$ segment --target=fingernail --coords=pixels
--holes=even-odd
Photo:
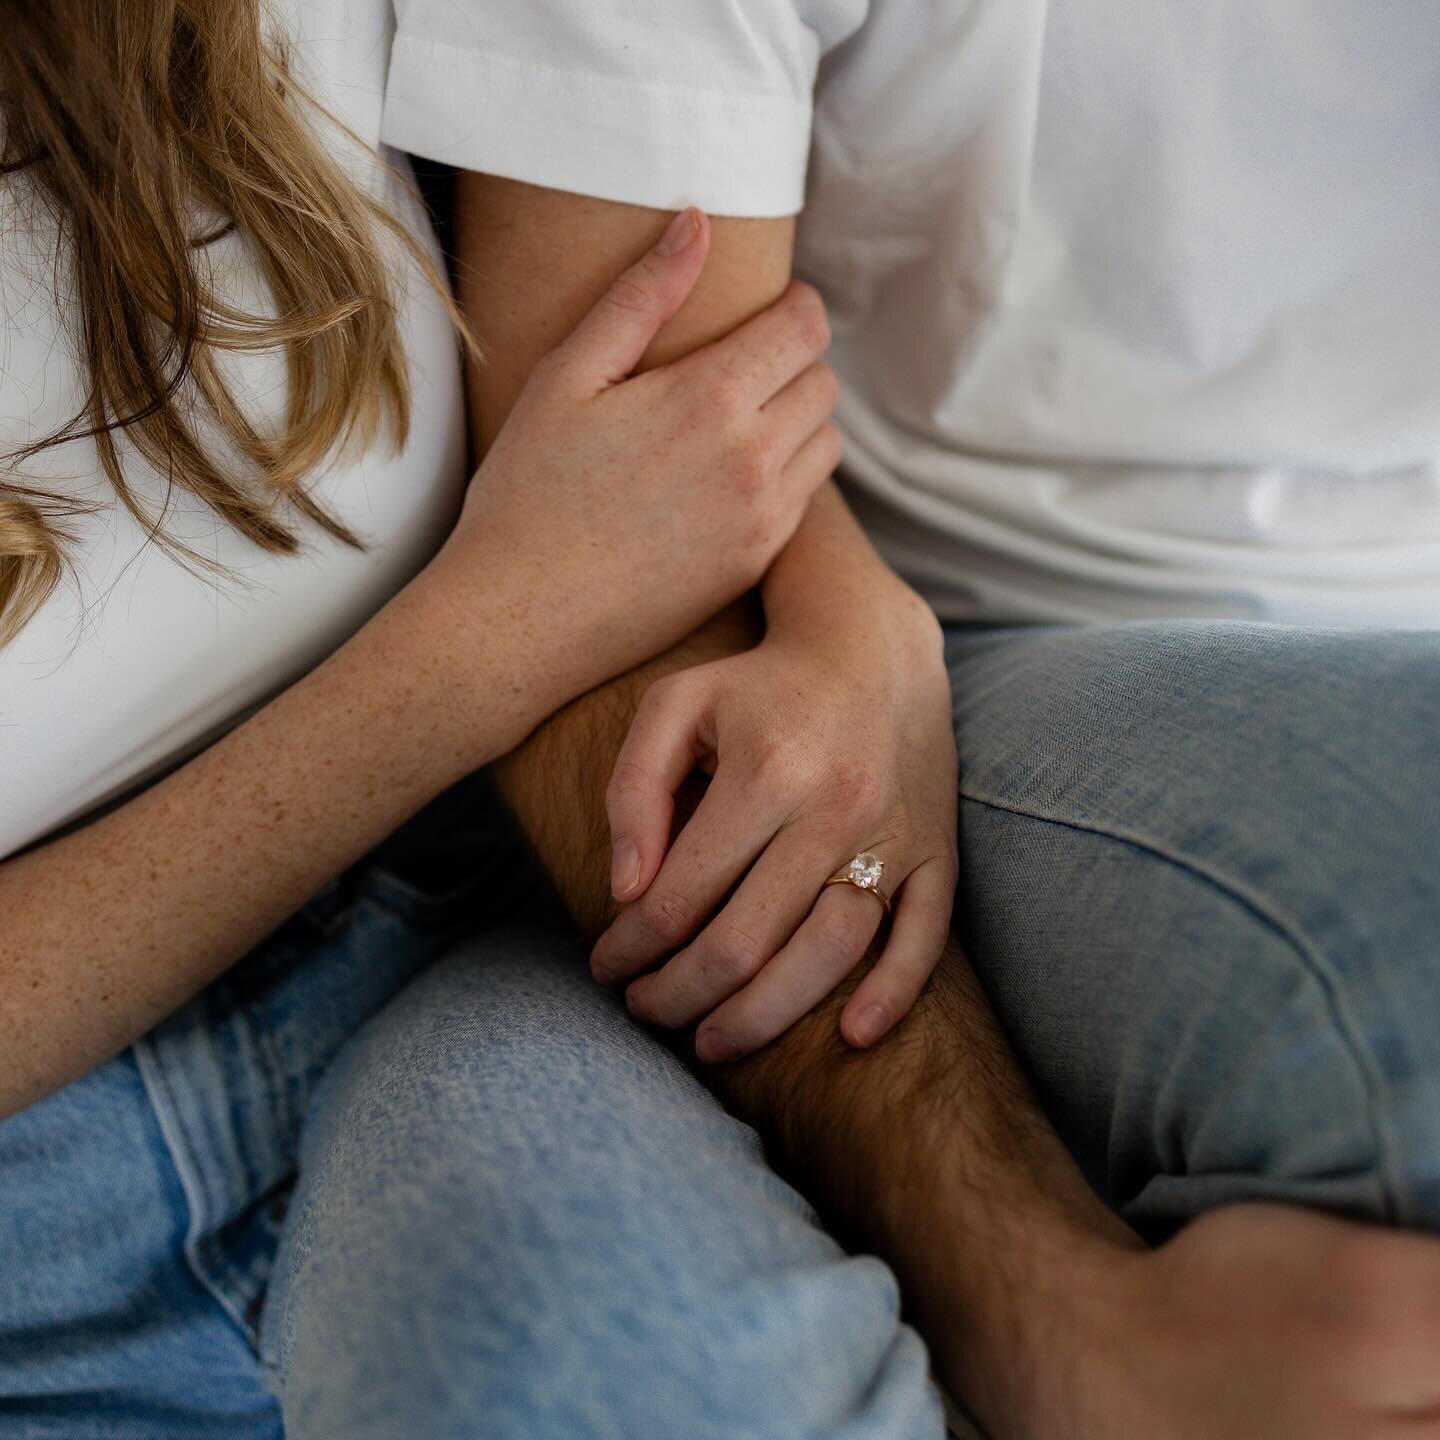
[[[735,1058],[740,1052],[738,1047],[720,1031],[712,1030],[697,1036],[696,1047],[697,1056],[703,1063],[722,1063]]]
[[[612,893],[616,899],[623,899],[632,894],[639,885],[640,875],[640,854],[634,842],[623,836],[615,842],[612,855]]]
[[[698,235],[698,227],[696,212],[692,206],[681,212],[672,221],[654,248],[656,253],[667,257],[677,255],[686,249]]]
[[[876,1003],[865,1007],[857,1016],[852,1027],[852,1031],[855,1042],[863,1047],[872,1044],[885,1032],[889,1022],[889,1012],[883,1005]]]
[[[603,950],[610,931],[606,930],[592,946],[589,962],[592,975],[597,982],[603,985],[608,985],[616,979],[617,975],[604,957]]]

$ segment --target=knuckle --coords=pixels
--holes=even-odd
[[[762,511],[751,518],[747,524],[742,542],[746,550],[763,569],[779,546],[784,534],[777,520],[767,511]]]
[[[663,944],[672,947],[682,944],[693,933],[696,917],[693,905],[686,897],[672,890],[662,890],[648,895],[640,901],[641,917],[646,928]]]
[[[746,446],[751,467],[757,470],[763,488],[770,489],[770,483],[780,471],[782,462],[782,453],[779,435],[764,427],[758,427],[748,438]]]
[[[733,487],[742,497],[753,499],[760,497],[767,491],[772,472],[772,463],[768,447],[762,439],[750,437],[739,449],[731,460],[730,473]]]
[[[767,516],[753,517],[744,527],[734,553],[735,569],[734,578],[745,587],[757,584],[763,577],[785,538],[785,532],[779,524]]]
[[[732,374],[722,374],[713,380],[707,392],[707,402],[714,417],[727,429],[736,426],[745,414],[747,407],[741,384]]]
[[[641,796],[646,792],[648,776],[644,768],[636,762],[622,759],[616,763],[607,787],[606,798],[611,805]]]
[[[748,741],[744,754],[744,761],[750,784],[754,789],[772,794],[788,792],[802,778],[799,758],[791,746],[773,734],[761,734]]]
[[[795,321],[802,340],[808,347],[816,351],[822,351],[829,345],[832,335],[827,309],[818,291],[808,284],[798,283],[794,292]]]
[[[905,597],[905,608],[909,634],[913,636],[920,663],[934,668],[937,687],[949,681],[944,675],[944,629],[935,612],[920,596],[912,592]]]
[[[704,970],[733,989],[745,984],[758,973],[767,958],[759,938],[752,933],[738,927],[729,926],[707,948],[703,960]]]
[[[655,308],[655,296],[652,287],[642,272],[633,270],[623,274],[612,283],[605,296],[606,305],[626,314],[637,313],[646,314]]]

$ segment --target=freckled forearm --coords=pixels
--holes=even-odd
[[[933,630],[934,616],[922,600],[899,579],[879,555],[832,482],[815,495],[804,525],[777,559],[760,589],[768,625],[781,627],[794,636],[830,637],[846,618],[862,621],[869,630],[912,621]]]
[[[423,578],[404,591],[335,655],[204,752],[127,803],[91,824],[0,865],[0,1116],[13,1112],[108,1058],[143,1033],[230,966],[322,886],[455,780],[517,742],[552,701],[527,699],[509,680],[520,671],[519,657],[496,646],[476,657],[455,656],[449,638],[459,631],[449,594]]]

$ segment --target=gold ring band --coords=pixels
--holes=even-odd
[[[848,885],[872,896],[881,904],[886,916],[891,912],[891,903],[887,894],[877,886],[867,886],[858,884],[847,876],[837,875],[826,880],[825,887],[836,885]]]
[[[862,851],[827,880],[822,888],[840,884],[848,885],[873,896],[882,906],[887,917],[892,909],[889,895],[879,884],[886,863],[871,853]]]

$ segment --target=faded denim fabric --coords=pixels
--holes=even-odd
[[[634,1025],[617,997],[594,986],[574,935],[525,918],[461,944],[370,1025],[329,1076],[305,1135],[300,1182],[265,1316],[264,1349],[294,1440],[493,1436],[524,1440],[940,1440],[944,1429],[922,1342],[900,1322],[897,1284],[878,1259],[845,1255],[797,1193],[767,1168],[756,1133],[728,1115],[675,1058]]]
[[[952,632],[949,645],[961,760],[963,877],[956,912],[970,954],[1060,1131],[1102,1192],[1140,1228],[1159,1236],[1206,1208],[1248,1198],[1288,1199],[1440,1231],[1440,632],[1300,629],[1262,623],[1204,622]]]
[[[0,1440],[209,1440],[384,1436],[399,1440],[789,1436],[853,1440],[936,1440],[943,1430],[922,1342],[900,1322],[895,1280],[877,1259],[849,1257],[817,1224],[809,1206],[765,1166],[759,1142],[589,978],[582,950],[485,786],[450,794],[320,895],[221,980],[119,1058],[0,1125]]]

